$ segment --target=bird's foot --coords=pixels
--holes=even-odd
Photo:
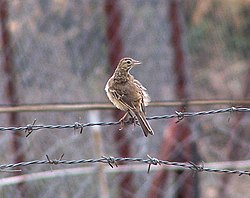
[[[136,117],[137,116],[134,116],[128,112],[126,113],[125,113],[123,117],[119,120],[120,126],[119,130],[122,130],[125,126],[125,124],[133,124],[133,128],[135,128],[135,125],[141,126],[140,125]],[[126,120],[128,113],[130,116],[132,117],[130,117]]]
[[[129,124],[133,124],[133,130],[134,130],[136,125],[140,126],[138,121],[136,117],[134,116],[132,117],[130,117],[128,121]]]
[[[125,119],[127,116],[128,112],[126,113],[125,113],[123,117],[119,120],[120,126],[119,130],[121,131],[124,127],[125,125]]]

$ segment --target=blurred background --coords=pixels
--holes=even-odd
[[[135,68],[130,72],[148,89],[152,102],[163,101],[183,101],[182,105],[147,106],[147,116],[173,114],[177,111],[199,111],[231,107],[233,102],[219,103],[218,99],[239,100],[250,99],[250,0],[150,0],[146,1],[86,0],[67,1],[63,0],[27,0],[23,1],[13,0],[0,0],[0,100],[1,108],[9,105],[36,104],[83,104],[110,104],[104,91],[104,86],[122,57],[128,56],[140,61],[142,65]],[[175,119],[149,121],[156,135],[145,138],[139,126],[129,126],[119,132],[119,126],[86,127],[80,135],[79,130],[67,129],[44,129],[34,132],[27,137],[23,131],[0,131],[0,164],[17,163],[23,161],[44,160],[46,154],[52,159],[59,159],[63,153],[63,159],[71,160],[100,158],[101,155],[120,157],[133,157],[146,158],[147,154],[160,159],[181,162],[191,161],[198,164],[213,162],[218,163],[226,161],[240,161],[249,167],[250,149],[249,114],[235,113],[220,114],[186,118],[177,123]],[[181,197],[248,197],[250,193],[250,178],[246,176],[206,173],[195,173],[189,170],[164,170],[147,172],[147,165],[124,172],[119,172],[121,165],[115,168],[116,172],[107,172],[105,167],[114,170],[104,164],[66,165],[33,165],[17,168],[23,171],[16,173],[4,171],[0,173],[0,197]],[[97,109],[73,111],[22,112],[0,113],[0,126],[25,126],[37,119],[36,124],[47,125],[117,121],[124,114],[116,109]],[[202,102],[192,106],[186,101],[195,99]],[[26,178],[40,172],[31,181]],[[64,176],[64,170],[72,174]],[[83,168],[75,174],[76,168]],[[46,178],[41,177],[46,174],[51,175]],[[94,167],[91,172],[87,167]],[[239,103],[234,106],[245,106]]]

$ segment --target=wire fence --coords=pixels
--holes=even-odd
[[[203,172],[218,173],[231,174],[246,175],[250,176],[250,171],[244,170],[239,170],[212,168],[207,167],[204,163],[198,165],[192,162],[174,162],[158,159],[147,154],[147,159],[139,158],[132,158],[114,157],[110,156],[110,157],[103,156],[97,159],[91,159],[69,160],[63,160],[63,154],[59,159],[55,159],[51,160],[46,154],[48,160],[36,160],[11,164],[4,164],[0,165],[0,172],[11,172],[22,171],[20,170],[15,170],[14,168],[26,166],[46,164],[51,164],[55,165],[60,164],[68,165],[79,164],[87,164],[102,163],[110,165],[111,168],[118,167],[119,164],[124,164],[125,163],[129,164],[133,163],[142,164],[148,164],[148,174],[152,165],[157,165],[174,166],[178,168],[188,169],[197,172]],[[74,124],[62,125],[36,125],[36,119],[34,122],[25,126],[15,127],[0,127],[0,131],[25,131],[27,137],[34,131],[42,129],[66,129],[70,128],[76,130],[80,130],[80,133],[82,133],[85,127],[100,126],[104,126],[117,125],[121,123],[117,122],[93,122],[84,124],[76,122]],[[244,107],[231,107],[227,108],[211,110],[195,112],[180,112],[176,111],[175,113],[170,115],[154,116],[146,118],[149,120],[168,119],[172,118],[176,118],[178,122],[187,117],[191,117],[200,116],[210,115],[222,113],[245,112],[250,112],[250,108]],[[133,123],[133,120],[129,120],[125,123],[129,124]]]
[[[178,168],[188,169],[197,172],[203,172],[218,173],[231,174],[246,175],[250,176],[250,171],[244,170],[236,170],[222,169],[205,167],[204,163],[198,165],[192,162],[185,162],[187,163],[179,162],[174,162],[158,159],[149,155],[147,155],[147,159],[145,158],[128,158],[116,157],[108,156],[110,157],[102,156],[100,157],[102,158],[95,159],[91,159],[69,160],[62,160],[63,155],[59,159],[55,159],[51,160],[46,154],[47,160],[35,160],[26,162],[22,162],[14,164],[6,164],[0,165],[0,169],[2,172],[6,171],[11,172],[9,171],[13,171],[15,172],[20,170],[12,170],[9,168],[15,168],[25,166],[35,165],[48,164],[56,165],[61,164],[67,165],[80,164],[90,164],[101,163],[108,164],[111,168],[118,167],[119,163],[132,163],[147,164],[148,166],[147,173],[151,172],[150,171],[151,165],[157,165],[174,166]]]
[[[117,121],[115,122],[102,122],[88,123],[82,124],[84,123],[75,122],[74,124],[54,125],[36,125],[36,119],[35,119],[32,124],[29,124],[25,126],[15,127],[0,127],[0,131],[16,131],[14,132],[20,131],[24,131],[27,133],[26,136],[27,137],[34,131],[42,129],[69,129],[80,130],[80,133],[82,133],[84,128],[86,127],[99,126],[106,126],[117,125],[121,123]],[[195,112],[182,112],[176,111],[175,114],[147,117],[147,120],[153,120],[166,119],[177,118],[177,122],[178,122],[187,117],[203,116],[208,115],[219,114],[223,113],[244,112],[250,112],[250,108],[244,107],[229,107],[231,108],[226,108],[211,110]],[[132,124],[134,121],[131,119],[127,121],[126,120],[125,124]]]

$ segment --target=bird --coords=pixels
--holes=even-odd
[[[121,110],[126,112],[125,114],[119,121],[121,125],[120,131],[124,126],[124,120],[128,114],[135,120],[136,119],[139,123],[145,136],[154,135],[154,131],[153,130],[146,119],[145,114],[145,106],[147,106],[150,101],[150,98],[147,92],[145,87],[129,73],[132,68],[137,65],[141,65],[141,62],[128,57],[125,57],[120,60],[113,74],[109,79],[106,84],[105,89],[107,95],[109,99],[113,104],[116,107]]]

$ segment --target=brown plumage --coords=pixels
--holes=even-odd
[[[124,58],[120,60],[120,61],[114,73],[105,86],[105,90],[109,99],[117,108],[126,112],[126,114],[122,117],[120,121],[124,119],[128,113],[134,117],[135,116],[140,124],[146,138],[148,134],[155,135],[151,127],[147,121],[145,117],[145,108],[150,100],[150,98],[146,91],[146,88],[142,86],[142,84],[132,76],[129,72],[132,67],[141,63],[131,58]]]

